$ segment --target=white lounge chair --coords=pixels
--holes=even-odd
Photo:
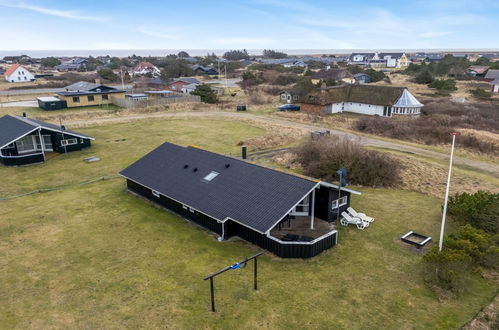
[[[362,230],[369,226],[369,222],[363,221],[361,218],[355,217],[350,216],[348,213],[342,211],[341,216],[342,214],[342,218],[339,223],[345,226],[348,226],[348,224],[354,224],[358,227],[357,228]]]
[[[370,217],[363,213],[359,213],[355,211],[352,207],[348,207],[347,210],[347,211],[351,216],[360,218],[365,221],[370,223],[374,221],[375,219],[371,217]]]

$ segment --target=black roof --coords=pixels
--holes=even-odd
[[[17,116],[6,115],[0,118],[0,149],[35,130],[39,128],[44,128],[44,129],[60,131],[62,130],[61,126],[56,125],[33,119]],[[64,129],[64,134],[72,135],[83,138],[89,139],[93,139],[92,137],[79,133],[70,130]]]
[[[224,221],[229,218],[259,232],[264,233],[269,230],[281,219],[316,186],[319,182],[256,165],[248,162],[214,153],[191,146],[184,147],[169,143],[165,143],[160,146],[124,170],[120,174],[127,178],[179,202],[187,205],[217,220]],[[202,179],[213,171],[219,173],[213,180],[208,182]]]

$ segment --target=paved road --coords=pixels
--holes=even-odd
[[[38,107],[38,102],[35,100],[31,101],[20,101],[12,102],[0,103],[0,107]]]
[[[333,135],[345,137],[357,141],[363,145],[379,147],[405,152],[422,156],[448,161],[449,155],[438,152],[374,138],[361,136],[351,133],[313,125],[300,123],[273,117],[254,115],[254,114],[235,112],[183,112],[179,113],[168,113],[146,114],[107,118],[98,118],[86,120],[73,121],[66,123],[69,125],[82,126],[86,126],[111,123],[127,122],[131,120],[136,120],[156,118],[168,118],[211,117],[239,119],[270,123],[286,127],[291,127],[309,131],[324,129],[329,130]],[[499,165],[455,156],[454,161],[455,164],[467,166],[488,172],[493,174],[499,177]]]

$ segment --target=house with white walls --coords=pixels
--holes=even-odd
[[[4,76],[6,81],[9,82],[13,83],[18,82],[25,82],[34,81],[35,79],[34,75],[29,71],[19,64],[13,64],[5,71]]]

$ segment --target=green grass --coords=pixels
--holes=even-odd
[[[95,106],[81,107],[69,108],[57,110],[52,110],[48,111],[36,107],[0,107],[0,117],[6,115],[21,115],[24,111],[28,117],[32,117],[36,118],[37,116],[50,117],[56,117],[64,114],[68,114],[80,111],[104,112],[103,113],[109,112],[113,112],[121,108],[112,104],[110,105]]]
[[[370,328],[457,328],[471,317],[494,296],[497,287],[479,276],[473,277],[464,294],[457,299],[440,302],[420,279],[421,255],[400,241],[400,236],[411,229],[437,238],[440,220],[440,200],[420,193],[397,190],[362,188],[363,196],[353,196],[353,207],[377,219],[367,230],[360,231],[353,227],[340,228],[339,245],[310,260],[285,260],[266,254],[259,263],[259,291],[252,291],[252,266],[222,275],[215,280],[218,312],[214,314],[209,310],[209,284],[201,279],[206,275],[258,251],[258,247],[237,239],[219,243],[212,234],[127,192],[123,178],[119,178],[0,202],[2,213],[0,222],[0,328],[224,328]],[[0,176],[8,178],[0,196],[40,187],[79,182],[95,176],[114,174],[165,140],[183,144],[193,143],[219,152],[238,153],[237,141],[264,133],[262,129],[238,122],[205,120],[157,120],[89,128],[81,131],[98,139],[90,150],[56,158],[42,165],[14,168],[0,167]],[[89,154],[103,157],[100,162],[88,164],[80,160]],[[450,221],[448,231],[454,230]]]
[[[240,155],[240,148],[237,143],[255,136],[264,134],[265,130],[245,123],[223,120],[200,120],[173,119],[165,120],[136,121],[128,123],[76,129],[76,131],[86,134],[95,138],[91,147],[78,152],[63,154],[45,163],[33,166],[15,167],[0,167],[0,176],[7,178],[0,186],[0,197],[24,193],[37,189],[53,187],[81,182],[97,177],[115,175],[121,170],[147,153],[166,141],[184,145],[194,144],[213,151],[236,155]],[[83,159],[91,156],[101,157],[100,161],[93,163],[84,163]]]

